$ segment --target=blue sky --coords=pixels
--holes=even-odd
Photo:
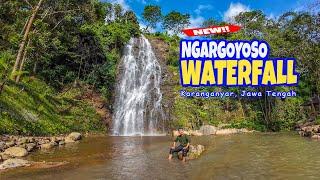
[[[108,0],[106,1],[118,3],[122,5],[127,9],[133,10],[137,15],[142,24],[143,23],[141,18],[144,6],[149,4],[153,4],[161,6],[164,15],[165,14],[173,10],[178,11],[182,13],[189,13],[191,16],[191,27],[195,27],[201,25],[203,20],[212,17],[218,20],[223,20],[232,21],[232,17],[240,12],[254,10],[258,9],[263,11],[266,15],[273,18],[278,16],[287,11],[293,11],[306,10],[310,9],[310,5],[317,0]]]

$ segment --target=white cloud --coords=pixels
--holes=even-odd
[[[205,20],[205,18],[201,16],[193,17],[192,15],[190,18],[190,24],[188,28],[194,28],[201,27],[203,23]]]
[[[116,4],[120,4],[124,10],[129,10],[130,8],[130,6],[124,1],[126,0],[111,0],[111,3]]]
[[[208,10],[212,9],[212,6],[208,4],[209,5],[205,5],[201,4],[197,7],[198,8],[194,10],[195,13],[199,15],[200,13],[201,15],[201,11]]]
[[[276,20],[277,19],[277,15],[276,17],[273,13],[271,13],[266,17],[269,19]]]
[[[230,22],[234,22],[234,17],[241,13],[241,12],[245,12],[250,11],[250,8],[247,6],[240,3],[231,3],[228,10],[224,12],[223,19],[225,21]]]
[[[146,30],[146,26],[147,27],[144,23],[140,22],[139,24],[140,28],[140,30]],[[148,31],[151,33],[155,33],[156,31],[154,28],[148,27]]]

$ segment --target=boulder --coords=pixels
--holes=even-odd
[[[76,141],[80,140],[82,137],[83,136],[79,133],[77,132],[73,132],[69,134],[66,138],[66,139]]]
[[[15,141],[8,141],[7,143],[6,141],[6,146],[9,147],[11,147],[15,145]]]
[[[310,126],[305,126],[301,128],[299,132],[300,136],[311,137],[311,138],[315,138],[317,137],[313,135],[320,133],[320,126],[318,125],[308,125]]]
[[[50,143],[50,140],[44,139],[40,139],[38,142],[39,145]]]
[[[31,137],[29,138],[28,139],[29,144],[30,143],[34,143],[35,142],[35,138]]]
[[[27,143],[28,142],[28,138],[23,137],[19,139],[18,140],[16,144],[18,145],[21,145]]]
[[[65,141],[61,140],[60,142],[59,140],[59,145],[64,145],[65,143]]]
[[[66,137],[65,139],[65,143],[74,143],[75,141],[69,137]]]
[[[19,147],[11,147],[7,149],[4,151],[4,154],[14,157],[22,157],[27,155],[28,153],[26,149]]]
[[[27,143],[29,144],[25,144],[27,145],[25,146],[27,151],[29,152],[33,150],[36,146],[36,144],[34,143]]]
[[[0,153],[0,162],[1,162],[10,158],[10,156],[3,153]]]
[[[195,159],[199,157],[203,152],[205,149],[203,145],[190,145],[189,149],[188,158],[189,159]]]
[[[216,134],[217,130],[217,127],[209,125],[203,125],[202,127],[201,125],[199,132],[203,134],[204,135],[212,135]]]
[[[16,159],[16,158],[14,159],[9,159],[5,160],[1,165],[0,163],[0,170],[4,170],[5,169],[19,167],[25,166],[29,166],[31,164],[26,160],[20,159]]]
[[[57,143],[53,142],[49,142],[51,143],[48,143],[40,145],[40,148],[43,149],[50,149],[57,145]]]
[[[2,151],[7,147],[5,142],[4,141],[0,141],[0,151]]]

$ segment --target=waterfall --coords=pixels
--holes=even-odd
[[[161,105],[162,95],[160,90],[161,72],[161,67],[152,49],[150,42],[143,35],[140,37],[131,39],[124,49],[123,56],[120,66],[120,78],[119,83],[116,88],[115,106],[115,110],[113,118],[113,129],[112,131],[113,135],[133,136],[136,135],[156,135],[163,132],[163,113]]]

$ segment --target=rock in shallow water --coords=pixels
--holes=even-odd
[[[65,143],[65,141],[61,140],[63,141],[59,141],[59,145],[64,145]]]
[[[190,160],[197,159],[202,154],[205,149],[203,145],[190,145],[189,147],[189,151],[187,155],[187,159]],[[181,150],[178,154],[178,157],[181,161],[182,159],[182,154]]]
[[[65,139],[65,143],[70,143],[80,140],[82,137],[83,136],[79,133],[77,132],[73,132],[69,134]]]
[[[5,160],[1,165],[0,163],[0,170],[2,170],[10,168],[20,167],[25,166],[29,166],[30,164],[27,160],[19,159],[9,159]]]
[[[7,149],[4,151],[4,154],[14,157],[22,157],[27,155],[28,153],[26,149],[19,147],[11,147]]]
[[[51,142],[49,143],[43,144],[39,147],[42,149],[50,149],[57,145],[59,145],[55,142]]]
[[[203,152],[205,149],[203,145],[190,145],[189,149],[188,158],[189,159],[195,159],[199,157]]]
[[[75,141],[80,140],[82,136],[81,135],[81,134],[77,132],[73,132],[71,133],[66,137],[69,138]]]

